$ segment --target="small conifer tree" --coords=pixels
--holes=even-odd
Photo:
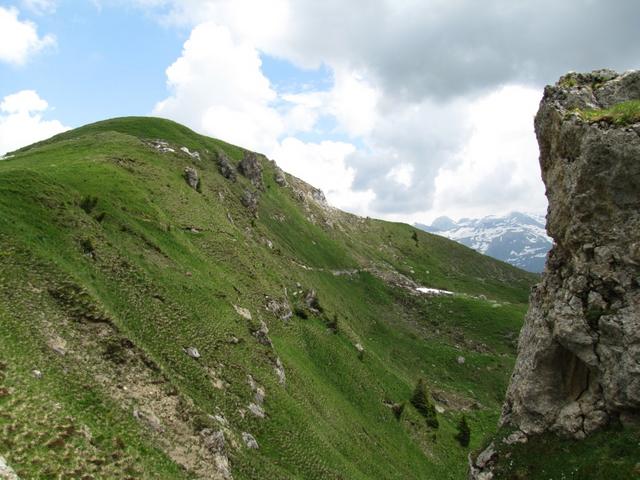
[[[469,426],[465,415],[462,415],[457,427],[458,432],[455,438],[459,442],[462,447],[467,447],[470,442],[471,431]]]
[[[411,400],[412,404],[416,409],[425,419],[428,426],[435,429],[439,428],[439,423],[437,417],[437,413],[434,404],[431,402],[427,388],[426,383],[423,379],[420,379],[415,388]]]

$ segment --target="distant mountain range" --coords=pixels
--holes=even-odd
[[[522,269],[532,272],[543,272],[546,255],[552,245],[552,240],[546,233],[544,216],[513,212],[505,216],[489,216],[478,219],[463,218],[457,222],[445,216],[437,218],[430,226],[422,224],[415,224],[417,228],[457,241],[479,252],[511,264]]]

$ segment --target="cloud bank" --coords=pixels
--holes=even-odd
[[[279,0],[264,2],[253,0],[138,0],[138,4],[165,24],[193,30],[180,58],[166,71],[171,95],[156,106],[156,113],[175,118],[209,134],[262,151],[299,176],[327,190],[329,200],[336,205],[361,214],[408,221],[425,221],[443,212],[453,217],[504,213],[516,209],[542,211],[545,207],[532,121],[543,86],[569,70],[588,70],[607,67],[623,70],[634,67],[640,55],[636,34],[640,3],[630,0],[605,3],[586,0],[525,2],[456,0],[365,0],[345,1]],[[262,72],[260,55],[287,60],[301,69],[329,68],[334,82],[330,89],[296,92],[279,91]],[[323,139],[310,141],[301,133],[318,132],[328,117],[334,126]]]

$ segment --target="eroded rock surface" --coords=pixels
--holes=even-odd
[[[587,122],[582,112],[593,109],[606,109],[622,102],[640,99],[640,72],[630,72],[620,75],[610,71],[599,71],[588,74],[568,74],[555,85],[547,87],[535,121],[535,127],[540,149],[540,163],[549,201],[547,228],[556,243],[549,255],[542,281],[532,292],[530,306],[519,341],[519,353],[503,410],[502,423],[516,426],[526,434],[550,431],[580,439],[619,416],[637,413],[640,409],[640,123],[617,125],[609,121]]]
[[[237,176],[235,168],[227,156],[222,152],[218,152],[216,157],[219,170],[222,176],[231,181],[236,181]]]
[[[254,187],[263,190],[264,186],[262,175],[263,168],[262,161],[265,160],[263,156],[250,151],[246,151],[242,160],[239,165],[239,170],[244,176],[250,180]]]
[[[186,167],[184,171],[184,176],[185,180],[189,186],[195,190],[198,190],[200,181],[199,176],[197,170],[191,167]]]

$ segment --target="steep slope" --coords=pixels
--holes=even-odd
[[[446,217],[438,217],[431,225],[415,224],[417,228],[454,240],[479,252],[531,272],[539,273],[543,271],[547,253],[552,246],[552,242],[545,229],[545,222],[544,217],[516,212],[503,216],[489,216],[478,219],[464,218],[456,222]]]
[[[122,118],[88,125],[14,153],[0,164],[0,455],[22,478],[155,478],[454,479],[465,475],[467,450],[455,442],[456,425],[464,411],[472,428],[472,448],[493,432],[514,358],[514,343],[534,277],[445,239],[417,231],[410,226],[360,218],[330,208],[319,191],[280,170],[263,156],[199,135],[170,121],[150,118]],[[424,378],[438,409],[439,429],[431,429],[408,401],[419,378]],[[454,295],[420,294],[419,287],[448,290]]]
[[[549,201],[548,229],[555,241],[541,282],[533,291],[530,305],[519,341],[518,356],[500,422],[515,444],[527,443],[527,447],[510,449],[499,442],[481,455],[482,477],[512,478],[524,470],[528,478],[601,478],[633,479],[640,475],[640,342],[640,71],[619,74],[607,70],[583,74],[567,74],[555,85],[546,88],[535,122],[536,132],[541,151],[540,162]],[[605,428],[609,429],[580,442],[574,441],[563,443],[557,437],[581,440]],[[549,465],[541,465],[540,459],[554,457]]]

